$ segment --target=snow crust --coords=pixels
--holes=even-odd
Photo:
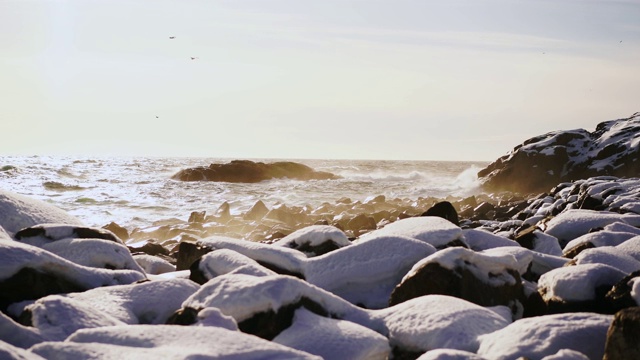
[[[351,244],[346,235],[343,231],[333,226],[325,225],[313,225],[297,230],[272,244],[274,245],[292,248],[298,248],[303,245],[318,246],[327,241],[333,241],[337,246],[342,247],[347,246]]]
[[[569,209],[559,214],[548,222],[545,233],[553,236],[565,243],[589,232],[590,229],[603,227],[616,222],[622,222],[636,227],[640,226],[640,215],[634,214],[622,214],[602,211],[598,211],[578,209]]]
[[[489,359],[515,359],[521,357],[533,359],[540,359],[546,356],[554,355],[563,349],[576,351],[585,355],[590,359],[601,359],[604,353],[606,334],[614,316],[591,313],[567,313],[563,314],[550,315],[521,319],[497,331],[481,337],[481,343],[477,353]]]
[[[78,239],[69,238],[61,240],[54,241],[41,245],[43,249],[82,266],[101,268],[128,269],[144,273],[143,269],[133,258],[127,247],[121,244],[111,241],[99,239]]]
[[[411,237],[427,243],[437,248],[441,248],[451,242],[462,238],[462,230],[457,226],[445,219],[438,217],[429,216],[415,217],[402,219],[387,225],[381,229],[375,230],[364,235],[355,242],[366,241],[372,238],[387,235],[391,235]]]
[[[495,286],[500,286],[506,284],[511,285],[515,285],[517,280],[511,275],[506,272],[509,270],[522,271],[513,255],[506,253],[499,254],[483,253],[478,253],[468,249],[459,247],[453,247],[441,250],[427,257],[415,264],[411,270],[404,276],[403,281],[414,275],[423,267],[430,263],[436,263],[445,268],[451,270],[458,268],[465,268],[472,272],[480,281]]]
[[[587,264],[604,264],[616,268],[625,273],[631,273],[640,270],[640,262],[632,256],[628,255],[621,249],[607,246],[607,247],[590,248],[583,251],[574,258],[576,265]]]
[[[158,325],[129,325],[80,330],[63,342],[47,342],[34,346],[31,351],[45,358],[66,359],[98,359],[113,360],[136,359],[143,360],[201,358],[230,359],[286,359],[321,359],[321,358],[243,333],[215,327]]]
[[[6,191],[0,189],[0,227],[4,228],[11,236],[21,229],[39,224],[50,223],[56,223],[81,226],[84,224],[78,219],[70,215],[64,211],[50,204],[24,196]]]
[[[464,229],[463,234],[464,241],[469,247],[469,248],[475,251],[480,251],[493,248],[509,246],[516,247],[521,247],[517,242],[502,236],[499,236],[487,231],[475,229]]]
[[[584,264],[573,266],[563,267],[549,271],[541,276],[538,283],[539,289],[543,289],[543,298],[546,300],[569,301],[583,301],[594,300],[596,295],[596,288],[603,285],[613,285],[618,282],[628,274],[618,269],[608,265],[598,264]]]
[[[415,351],[426,351],[438,348],[448,348],[476,352],[479,345],[478,337],[498,330],[506,326],[510,323],[501,316],[490,310],[462,299],[443,295],[428,295],[409,300],[389,308],[372,311],[376,317],[381,317],[389,330],[389,340],[391,345]]]
[[[145,254],[137,254],[132,256],[133,260],[143,269],[146,274],[157,275],[176,271],[176,266],[165,260],[156,256]]]
[[[436,252],[434,247],[426,243],[408,237],[388,235],[371,236],[367,241],[357,243],[308,260],[305,265],[304,274],[308,282],[335,294],[355,304],[363,304],[368,308],[382,308],[388,305],[389,296],[395,287],[416,262]]]
[[[274,338],[273,342],[316,355],[320,356],[324,359],[347,360],[385,360],[389,356],[390,350],[389,343],[386,337],[360,325],[347,321],[322,317],[302,308],[296,311],[292,325]]]
[[[471,352],[461,350],[447,349],[437,349],[426,352],[415,360],[487,360],[487,359],[476,354]]]
[[[23,349],[13,346],[0,340],[0,359],[7,360],[45,360],[41,357],[40,356]]]
[[[200,259],[199,270],[209,279],[232,272],[257,276],[275,275],[276,273],[260,265],[254,260],[235,251],[227,249],[221,249],[206,254]]]
[[[128,284],[145,278],[144,274],[135,270],[112,270],[93,268],[79,265],[56,255],[43,249],[13,241],[0,242],[0,251],[3,255],[3,260],[0,264],[0,281],[9,278],[22,269],[27,267],[64,278],[70,279],[77,284],[88,289],[108,285]]]

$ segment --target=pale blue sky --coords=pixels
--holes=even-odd
[[[241,158],[331,158],[455,160],[494,160],[528,137],[557,129],[594,128],[598,122],[633,115],[640,107],[640,1],[519,0],[430,1],[406,0],[252,0],[217,1],[213,0],[50,0],[0,0],[0,154],[51,154],[197,156]]]

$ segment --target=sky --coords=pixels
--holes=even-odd
[[[194,156],[234,158],[437,160],[493,161],[526,139],[555,130],[583,128],[592,131],[599,122],[626,117],[640,111],[640,0],[509,0],[228,0],[0,0],[0,155]]]

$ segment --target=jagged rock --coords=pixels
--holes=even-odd
[[[211,251],[211,249],[207,247],[203,246],[190,242],[180,242],[176,256],[176,269],[177,271],[189,269],[193,263],[197,260],[203,255]]]
[[[252,207],[244,216],[245,221],[246,220],[261,220],[269,211],[269,210],[262,200],[258,200]]]
[[[285,178],[301,180],[315,180],[338,179],[336,175],[326,172],[316,171],[305,165],[293,162],[280,162],[268,163],[256,162],[245,160],[234,160],[226,164],[212,164],[207,167],[199,167],[184,169],[174,175],[172,179],[184,181],[212,181],[242,183],[253,183],[276,178]]]
[[[119,238],[124,241],[128,240],[129,238],[129,233],[127,229],[114,222],[112,222],[102,227],[105,229],[113,233]]]
[[[188,220],[189,223],[201,223],[205,222],[206,215],[206,211],[199,211],[201,212],[193,211],[195,212],[191,212],[191,213]]]
[[[450,202],[446,201],[441,202],[437,203],[427,210],[420,216],[437,216],[448,220],[457,226],[460,226],[458,215],[456,210]]]
[[[511,152],[495,161],[478,173],[484,188],[490,191],[503,190],[530,193],[546,191],[561,182],[598,176],[637,177],[640,172],[640,148],[636,144],[640,134],[640,112],[628,118],[601,122],[592,133],[583,129],[552,132],[529,139],[514,148]],[[597,199],[584,196],[581,202],[583,208],[598,208],[600,205]]]

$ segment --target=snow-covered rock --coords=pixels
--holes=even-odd
[[[4,228],[7,232],[11,235],[22,229],[39,224],[54,223],[83,226],[82,222],[78,219],[68,214],[64,211],[54,206],[44,202],[21,195],[2,190],[0,190],[0,227]]]
[[[295,311],[292,325],[274,338],[273,342],[316,355],[320,356],[324,359],[365,360],[373,360],[377,359],[384,360],[388,358],[390,351],[389,343],[386,337],[360,325],[347,321],[323,317],[302,308]]]
[[[632,226],[636,227],[640,226],[640,215],[634,214],[622,214],[610,212],[576,209],[569,209],[552,218],[546,225],[545,233],[556,237],[560,242],[561,247],[565,247],[568,242],[588,233],[592,229],[597,229],[616,222],[626,223]]]
[[[557,184],[572,179],[583,179],[596,176],[634,177],[640,175],[640,112],[628,118],[601,122],[592,133],[582,129],[552,132],[528,139],[504,156],[496,160],[478,173],[484,188],[491,191],[504,190],[526,193],[547,191]]]
[[[4,309],[11,303],[24,300],[35,299],[52,294],[82,291],[103,286],[123,284],[128,284],[145,279],[144,273],[134,270],[112,270],[87,267],[74,263],[43,249],[13,241],[1,241],[0,246],[0,309]]]
[[[446,247],[452,243],[460,243],[464,244],[462,237],[462,230],[457,226],[445,219],[438,217],[428,216],[422,217],[414,217],[402,219],[387,225],[381,229],[376,230],[364,235],[355,242],[367,241],[372,238],[389,235],[394,235],[411,237],[427,243],[438,249]]]
[[[478,355],[491,359],[514,359],[522,357],[533,359],[541,359],[547,356],[555,355],[562,350],[572,350],[584,354],[590,359],[603,359],[607,330],[614,316],[589,313],[571,313],[550,315],[521,319],[499,330],[481,337]]]
[[[368,308],[382,308],[387,306],[389,297],[394,288],[415,263],[428,256],[435,253],[435,248],[427,243],[403,236],[383,235],[371,236],[367,241],[359,242],[321,256],[311,258],[305,263],[304,274],[308,282],[339,296],[355,304],[361,304]]]
[[[202,358],[229,359],[265,359],[269,358],[312,359],[322,359],[319,357],[239,332],[217,327],[160,325],[127,325],[80,330],[63,342],[45,342],[31,348],[32,352],[48,359],[97,359],[112,360],[135,359],[140,360]]]
[[[488,253],[478,253],[471,250],[459,247],[455,247],[442,250],[418,262],[407,274],[399,285],[394,289],[389,301],[389,305],[394,305],[422,295],[438,294],[454,296],[484,306],[494,306],[499,305],[512,306],[515,312],[516,302],[524,295],[519,271],[523,271],[518,265],[515,257],[508,253],[496,255]]]
[[[321,255],[337,249],[351,244],[346,235],[343,231],[333,226],[325,225],[313,225],[297,230],[272,244],[274,245],[292,248],[300,251],[311,257]]]
[[[382,317],[389,331],[389,340],[392,347],[396,347],[406,351],[421,352],[439,348],[448,348],[476,352],[478,348],[480,336],[494,332],[507,326],[509,322],[501,316],[490,310],[462,299],[443,295],[429,295],[416,298],[385,309],[373,311],[375,317]]]
[[[617,283],[624,278],[627,274],[618,269],[608,265],[598,264],[582,264],[584,265],[568,266],[552,270],[542,275],[538,281],[539,290],[551,313],[579,311],[608,312],[609,306],[604,299],[607,292]]]

